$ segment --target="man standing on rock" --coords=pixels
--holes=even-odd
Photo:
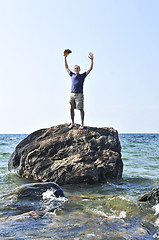
[[[69,100],[70,106],[70,110],[71,120],[72,122],[70,126],[69,127],[70,129],[75,126],[74,122],[74,118],[75,114],[74,113],[74,109],[76,109],[80,110],[81,122],[80,129],[83,129],[84,127],[84,102],[83,87],[84,81],[86,77],[90,72],[93,68],[93,53],[90,52],[88,57],[89,57],[91,61],[90,68],[85,72],[81,74],[80,73],[80,66],[76,65],[74,67],[74,73],[68,68],[67,59],[67,54],[65,55],[64,53],[64,59],[65,67],[67,71],[71,78],[72,82],[71,88],[70,101]]]

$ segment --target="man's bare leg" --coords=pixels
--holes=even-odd
[[[74,117],[75,113],[74,115],[74,109],[72,108],[70,108],[71,121],[72,121],[71,125],[68,127],[71,128],[74,126],[75,126],[74,121]]]
[[[82,109],[80,109],[81,120],[81,124],[80,129],[83,129],[84,127],[84,110]]]

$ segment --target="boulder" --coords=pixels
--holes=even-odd
[[[8,165],[8,169],[15,172],[18,176],[45,182],[55,182],[60,185],[78,183],[95,183],[100,182],[107,178],[119,178],[122,176],[123,164],[121,157],[121,147],[117,131],[112,128],[105,128],[85,127],[84,130],[80,130],[78,125],[69,130],[68,124],[62,124],[48,128],[39,130],[29,135],[18,144],[9,161]]]
[[[154,204],[155,204],[159,203],[159,188],[153,188],[152,191],[151,191],[147,193],[142,194],[138,199],[140,201],[144,202],[148,201]]]

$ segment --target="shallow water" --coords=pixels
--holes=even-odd
[[[12,173],[8,173],[8,160],[15,147],[27,135],[0,135],[0,192],[1,196],[0,201],[0,239],[22,239],[26,240],[31,239],[33,240],[38,239],[42,240],[47,239],[110,239],[114,240],[119,239],[159,239],[159,204],[154,206],[149,203],[138,203],[138,197],[143,193],[149,191],[154,187],[159,187],[159,179],[158,175],[159,163],[159,134],[119,134],[122,147],[122,157],[124,165],[123,175],[122,179],[114,180],[109,179],[104,183],[93,185],[82,184],[61,186],[67,198],[62,198],[56,199],[52,190],[43,193],[39,202],[32,199],[26,199],[18,201],[15,194],[10,194],[16,187],[29,183],[29,180],[19,178]]]

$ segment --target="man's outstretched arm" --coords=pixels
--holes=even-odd
[[[91,59],[91,63],[90,68],[86,71],[86,75],[88,75],[93,68],[93,56],[94,58],[93,53],[90,52],[88,57]]]
[[[70,71],[71,72],[69,68],[68,69],[67,58],[66,60],[67,56],[64,56],[64,62],[65,68],[69,75],[70,75]]]

